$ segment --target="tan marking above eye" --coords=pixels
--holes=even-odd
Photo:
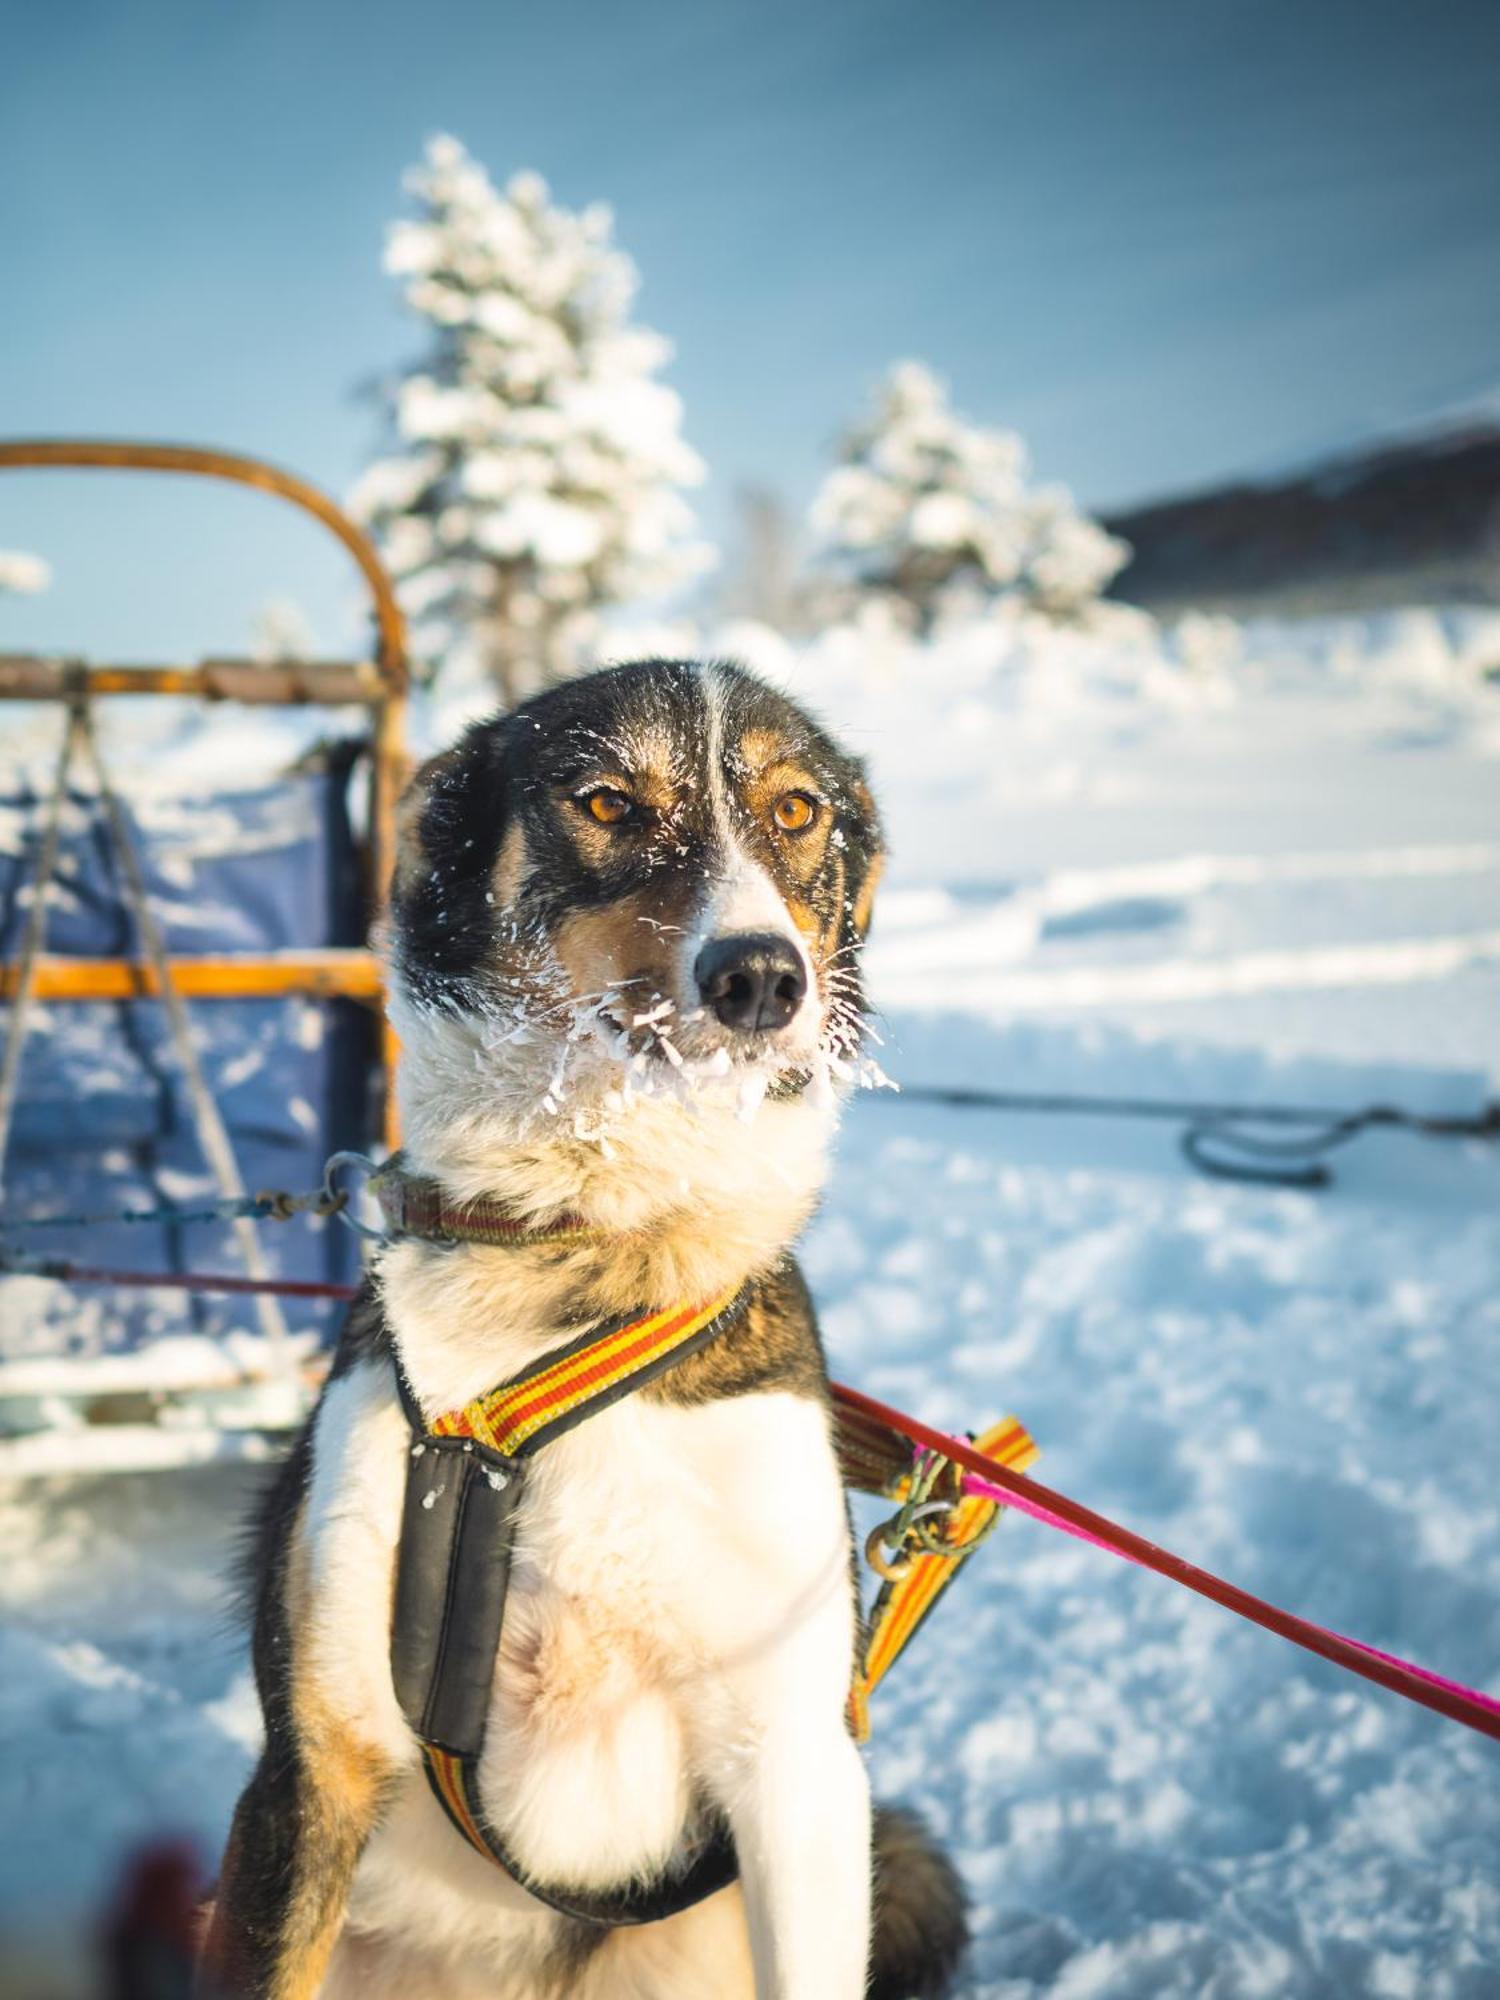
[[[492,876],[491,900],[503,908],[511,908],[518,901],[526,871],[527,851],[524,830],[519,821],[512,821],[504,834]]]
[[[803,833],[814,824],[820,811],[819,802],[808,793],[801,791],[789,791],[776,800],[773,810],[773,818],[778,828],[787,833]]]

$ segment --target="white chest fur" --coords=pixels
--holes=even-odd
[[[757,1751],[764,1682],[796,1657],[805,1699],[837,1715],[847,1687],[853,1636],[844,1504],[822,1410],[804,1400],[773,1393],[683,1410],[631,1397],[546,1449],[531,1466],[519,1523],[492,1716],[479,1778],[487,1807],[514,1848],[542,1878],[603,1886],[668,1859],[696,1796],[725,1804]]]

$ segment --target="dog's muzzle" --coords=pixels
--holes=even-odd
[[[740,1033],[773,1032],[786,1027],[795,1017],[807,993],[807,975],[801,955],[789,940],[773,933],[746,933],[714,939],[702,948],[695,962],[694,973],[702,1003],[724,1027]]]

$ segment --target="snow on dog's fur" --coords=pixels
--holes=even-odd
[[[406,800],[388,940],[408,1163],[459,1200],[485,1194],[533,1224],[579,1215],[601,1235],[580,1248],[390,1245],[346,1329],[328,1388],[264,1515],[257,1548],[256,1662],[268,1747],[236,1814],[205,1960],[211,1990],[276,1997],[406,1993],[627,2000],[845,2000],[943,1992],[964,1933],[953,1873],[907,1820],[871,1814],[862,1764],[844,1721],[857,1621],[847,1514],[831,1441],[826,1377],[811,1306],[788,1249],[817,1199],[840,1091],[861,1064],[858,958],[879,866],[879,826],[858,768],[793,705],[732,668],[646,662],[557,689],[468,735],[417,775]],[[559,1916],[460,1840],[430,1796],[390,1679],[392,1583],[409,1437],[395,1392],[395,1352],[429,1418],[480,1395],[593,1321],[747,1285],[747,1306],[729,1333],[538,1453],[525,1486],[479,1782],[486,1815],[534,1882],[606,1892],[674,1873],[711,1813],[728,1819],[740,1881],[678,1917],[610,1931]]]

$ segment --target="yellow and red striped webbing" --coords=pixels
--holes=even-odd
[[[905,1576],[882,1585],[870,1615],[863,1655],[850,1690],[849,1715],[860,1741],[869,1737],[868,1705],[871,1694],[911,1640],[999,1510],[995,1501],[967,1494],[957,1502],[947,1520],[945,1540],[954,1547],[953,1555],[915,1553]],[[975,1439],[976,1448],[1005,1466],[1025,1471],[1040,1454],[1033,1439],[1017,1419],[1007,1415]]]
[[[703,1304],[661,1310],[584,1341],[530,1375],[504,1385],[433,1421],[431,1431],[438,1436],[467,1436],[508,1457],[537,1446],[543,1432],[632,1386],[649,1370],[656,1369],[709,1329],[733,1304],[740,1290],[736,1287]]]

